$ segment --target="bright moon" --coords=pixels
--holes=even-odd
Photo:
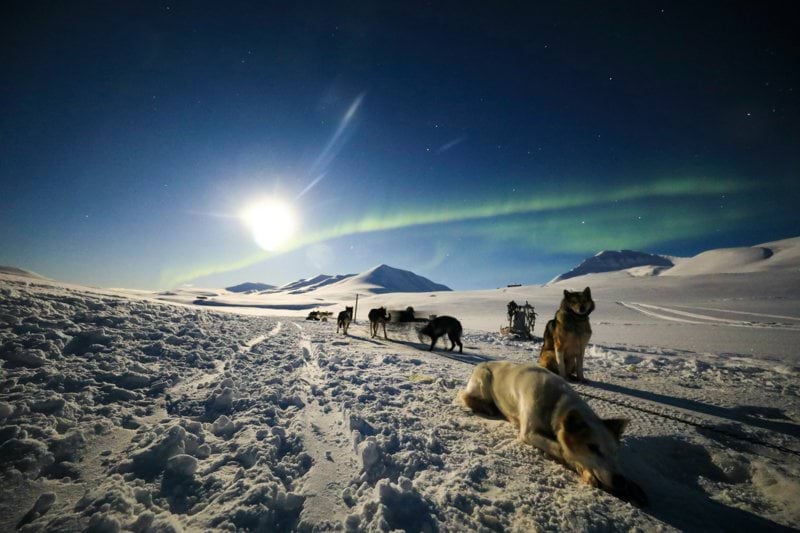
[[[274,251],[287,241],[293,234],[295,230],[295,217],[291,207],[288,203],[274,199],[266,199],[247,208],[241,216],[249,228],[257,245],[267,251]]]

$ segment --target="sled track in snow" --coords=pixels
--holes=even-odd
[[[620,406],[649,415],[676,422],[719,434],[723,436],[800,457],[800,450],[791,449],[782,445],[767,441],[756,436],[728,430],[711,424],[705,418],[684,414],[679,414],[671,409],[657,408],[653,406],[652,408],[641,405],[641,403],[650,404],[645,400],[636,404],[619,394],[600,394],[584,385],[570,384],[581,396]],[[774,435],[774,431],[766,430]]]
[[[618,301],[617,304],[631,310],[653,318],[674,322],[697,325],[736,327],[743,328],[800,331],[800,326],[794,323],[763,322],[739,320],[686,311],[667,307],[635,302]],[[797,320],[797,318],[777,315],[760,315],[756,313],[749,313],[734,311],[732,313],[752,316],[775,317],[792,320]],[[685,308],[690,309],[700,309],[728,313],[729,311],[707,308]]]

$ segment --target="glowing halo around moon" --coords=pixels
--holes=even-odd
[[[296,230],[296,216],[290,204],[275,198],[265,198],[247,207],[240,216],[249,229],[256,244],[265,251],[276,251],[292,237]]]

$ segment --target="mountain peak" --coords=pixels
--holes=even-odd
[[[577,266],[551,280],[552,283],[588,274],[617,271],[635,267],[646,266],[664,267],[668,268],[674,266],[674,262],[665,256],[630,250],[604,250],[584,260]]]
[[[291,294],[299,294],[320,291],[320,294],[368,292],[374,294],[398,292],[425,292],[450,291],[450,288],[409,271],[400,269],[381,263],[359,274],[337,275],[319,275],[280,286],[277,290]]]
[[[226,290],[230,292],[242,293],[247,292],[254,292],[267,290],[276,288],[274,287],[276,286],[258,282],[244,282],[237,285],[226,287]]]
[[[411,271],[401,269],[385,264],[380,264],[354,277],[352,282],[372,286],[371,290],[374,294],[393,292],[422,292],[451,291],[449,287],[432,281]]]

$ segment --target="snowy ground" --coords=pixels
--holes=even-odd
[[[463,355],[427,351],[407,327],[389,326],[390,341],[369,339],[363,322],[351,327],[351,337],[336,336],[334,323],[307,322],[297,317],[243,315],[4,275],[0,280],[0,422],[0,529],[75,531],[92,526],[99,530],[405,530],[418,531],[609,529],[766,530],[800,526],[800,388],[796,358],[799,318],[781,299],[765,298],[739,308],[740,300],[720,311],[720,302],[684,308],[666,298],[631,297],[610,282],[593,319],[596,334],[586,362],[590,384],[577,387],[601,415],[625,415],[633,419],[621,451],[623,468],[647,491],[651,505],[641,510],[598,490],[578,484],[577,476],[534,449],[519,444],[510,423],[473,416],[452,401],[476,362],[492,358],[530,361],[538,346],[504,339],[470,324],[496,322],[494,305],[481,307],[480,293],[457,305],[472,302]],[[674,340],[714,331],[718,338],[733,334],[739,350],[710,350],[713,340],[694,350]],[[749,349],[767,334],[775,339],[766,357]],[[556,286],[539,293],[555,301],[562,288]]]

